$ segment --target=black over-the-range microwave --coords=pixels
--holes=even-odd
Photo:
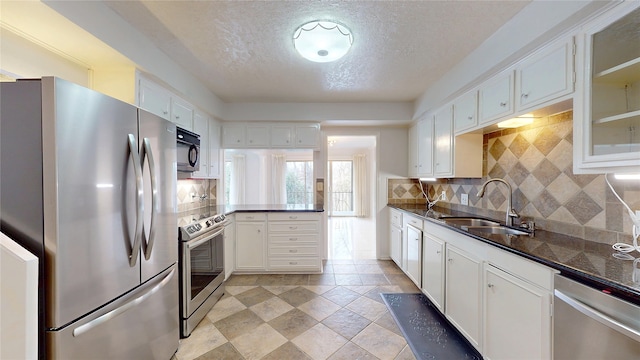
[[[200,135],[179,127],[177,127],[177,170],[183,172],[193,172],[199,170],[200,162]]]

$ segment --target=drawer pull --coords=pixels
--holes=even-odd
[[[290,241],[296,241],[299,239],[297,238],[289,238]]]
[[[291,261],[288,263],[291,265],[297,265],[298,263],[299,262]]]
[[[293,230],[297,229],[297,226],[289,226],[289,229]]]
[[[292,253],[296,253],[299,251],[296,249],[290,249],[289,252]]]
[[[296,219],[299,217],[295,216],[289,216],[289,219]]]
[[[250,219],[254,219],[254,216],[248,216],[245,218]]]

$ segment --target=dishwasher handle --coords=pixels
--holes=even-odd
[[[555,288],[554,293],[555,297],[556,297],[578,311],[592,319],[606,326],[639,342],[640,342],[640,332],[593,308],[573,298],[559,290]]]

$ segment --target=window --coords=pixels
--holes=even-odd
[[[313,204],[313,161],[287,161],[286,178],[286,182],[287,204]]]
[[[329,162],[330,168],[330,172],[331,190],[330,194],[331,198],[331,209],[333,214],[341,214],[343,215],[352,214],[354,210],[353,205],[353,161],[341,161],[333,160]]]

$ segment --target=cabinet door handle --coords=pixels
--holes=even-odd
[[[522,93],[521,96],[522,97],[526,99],[527,97],[528,99],[529,93]]]
[[[453,260],[452,258],[448,258],[447,261],[451,263]]]
[[[494,286],[494,284],[490,283],[487,284],[488,288],[493,288]]]
[[[500,106],[502,107],[506,107],[507,103],[505,102],[500,102]]]
[[[438,250],[437,249],[436,254],[440,254],[441,252],[442,251]]]
[[[468,120],[472,120],[473,118],[473,116],[468,116]]]
[[[262,230],[258,229],[257,232],[260,233],[261,231]]]

